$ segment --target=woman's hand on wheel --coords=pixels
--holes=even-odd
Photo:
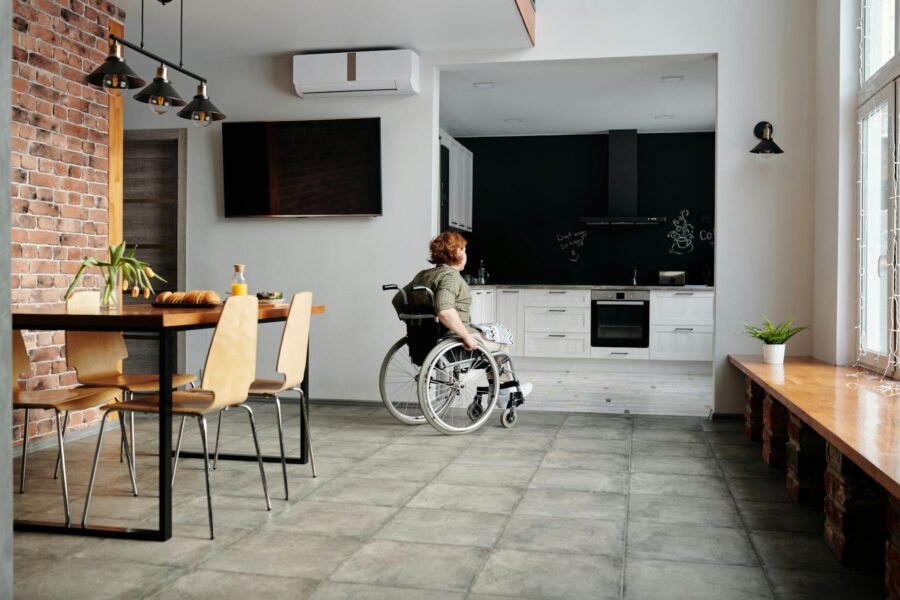
[[[469,334],[462,337],[462,341],[465,349],[468,351],[472,351],[477,347],[478,343],[476,339],[473,335]]]

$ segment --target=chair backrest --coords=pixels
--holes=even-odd
[[[66,356],[67,364],[76,371],[79,381],[87,381],[92,378],[114,376],[121,373],[121,361],[128,357],[127,347],[121,332],[86,332],[66,331]],[[74,293],[66,302],[67,310],[89,310],[99,307],[99,291],[80,291]]]
[[[30,361],[21,332],[17,330],[12,330],[12,356],[13,370],[11,374],[12,388],[14,395],[22,390],[19,380],[21,375],[31,375],[31,366]]]
[[[305,373],[313,296],[312,292],[307,291],[294,294],[283,332],[280,345],[276,368],[277,372],[285,377],[284,388],[300,386],[305,376]]]
[[[255,378],[258,320],[258,301],[256,296],[231,296],[225,303],[211,342],[203,372],[201,388],[214,394],[213,408],[233,405],[246,400],[250,386]]]

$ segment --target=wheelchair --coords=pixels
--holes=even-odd
[[[517,409],[524,401],[510,356],[506,352],[489,350],[482,344],[470,351],[466,350],[461,340],[441,324],[433,311],[434,292],[426,286],[414,286],[409,295],[429,301],[416,303],[397,284],[385,284],[381,289],[399,291],[403,302],[399,317],[406,324],[407,334],[390,347],[382,363],[379,379],[381,397],[389,413],[402,423],[409,425],[429,424],[442,434],[451,435],[475,432],[489,420],[501,397],[500,389],[509,389],[509,395],[504,395],[500,423],[505,428],[513,428],[517,419]]]

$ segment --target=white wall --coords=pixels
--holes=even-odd
[[[314,319],[312,363],[312,396],[323,398],[377,398],[377,368],[387,345],[402,331],[378,285],[386,281],[403,280],[423,264],[427,239],[435,229],[437,106],[437,82],[431,82],[433,69],[494,62],[680,54],[718,54],[717,122],[716,411],[741,412],[742,397],[737,373],[725,363],[726,354],[759,352],[758,344],[740,335],[742,322],[758,320],[763,313],[777,319],[793,315],[801,323],[812,323],[816,33],[815,0],[646,0],[631,2],[556,0],[539,4],[537,46],[533,50],[510,52],[455,52],[424,57],[421,95],[414,97],[340,99],[302,101],[292,95],[288,59],[251,59],[191,67],[209,77],[214,100],[233,120],[318,118],[380,115],[383,120],[385,217],[373,220],[227,221],[221,217],[220,131],[190,131],[188,143],[188,279],[189,287],[225,287],[231,262],[247,262],[250,282],[255,288],[313,289],[317,300],[328,305],[328,315]],[[753,127],[759,120],[770,120],[785,154],[767,161],[750,154]],[[175,117],[156,119],[143,107],[128,101],[125,125],[131,129],[181,125]],[[812,337],[803,333],[790,346],[791,354],[810,354]],[[275,334],[262,336],[262,364],[271,364]],[[196,368],[206,348],[194,340],[188,345],[192,365]],[[189,83],[177,86],[187,94]]]
[[[856,245],[854,200],[857,186],[857,122],[856,105],[858,86],[858,31],[859,3],[837,0],[820,0],[817,6],[815,197],[814,320],[814,356],[826,361],[843,365],[855,362],[855,269]]]

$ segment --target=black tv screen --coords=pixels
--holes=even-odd
[[[270,122],[223,122],[224,205],[226,217],[250,217],[377,216],[382,214],[380,150],[380,118]]]

